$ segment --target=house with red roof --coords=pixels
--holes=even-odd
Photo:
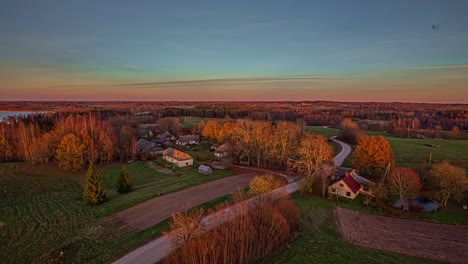
[[[357,197],[360,192],[364,191],[364,186],[359,183],[352,175],[356,171],[349,169],[345,170],[339,170],[337,177],[333,179],[329,187],[329,193],[348,198],[353,199]]]

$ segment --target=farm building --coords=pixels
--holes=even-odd
[[[353,199],[357,197],[362,191],[363,193],[367,192],[367,187],[373,183],[358,175],[356,171],[352,169],[343,168],[339,167],[337,171],[337,177],[331,177],[331,183],[329,187],[329,193],[348,198]]]
[[[223,158],[228,157],[233,150],[232,145],[228,143],[225,143],[223,144],[217,148],[217,149],[214,153],[215,157],[219,158]]]
[[[157,146],[157,144],[153,142],[149,141],[145,139],[139,139],[137,142],[137,149],[140,154],[146,154],[146,153],[155,155],[156,154],[161,154],[163,151],[163,149]]]
[[[185,153],[175,149],[171,148],[167,148],[162,154],[163,154],[163,159],[179,167],[184,167],[193,165],[193,158],[189,155]]]
[[[211,175],[212,173],[212,169],[209,167],[204,165],[200,165],[199,169],[198,167],[198,172],[205,175]]]
[[[146,138],[153,137],[153,133],[152,130],[148,129],[142,129],[138,130],[138,136]]]
[[[175,137],[172,135],[167,131],[163,133],[159,135],[158,134],[158,138],[164,140],[168,140],[172,141],[175,140]]]
[[[176,142],[177,145],[188,145],[199,144],[200,142],[200,136],[198,135],[187,135],[183,136],[179,136],[179,138]]]

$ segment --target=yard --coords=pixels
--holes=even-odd
[[[85,173],[64,173],[52,166],[35,166],[20,164],[24,169],[17,172],[5,172],[0,175],[0,222],[4,223],[0,227],[0,258],[3,263],[40,263],[52,261],[59,258],[60,252],[64,252],[60,259],[70,263],[97,263],[110,261],[121,254],[159,235],[161,231],[167,229],[167,221],[142,231],[132,233],[119,229],[120,224],[115,222],[105,222],[101,220],[106,216],[148,199],[232,175],[230,170],[217,171],[212,175],[207,176],[198,174],[195,170],[179,170],[180,177],[170,176],[159,173],[149,168],[142,162],[127,165],[129,172],[133,179],[134,191],[121,195],[114,190],[114,182],[120,171],[121,165],[108,166],[100,169],[106,190],[108,201],[100,206],[90,206],[82,201],[82,185]]]
[[[310,197],[296,196],[294,200],[300,211],[301,215],[299,226],[299,231],[293,238],[289,246],[285,249],[276,252],[262,263],[289,263],[293,264],[302,263],[396,263],[439,263],[434,261],[375,250],[354,245],[344,242],[340,235],[334,216],[334,209],[337,205],[337,201],[324,200]]]
[[[306,126],[305,130],[308,132],[318,135],[322,135],[326,137],[337,136],[340,134],[340,131],[336,129],[321,127],[323,126]]]
[[[210,120],[215,120],[219,122],[222,122],[226,120],[227,119],[221,118],[206,118],[191,116],[183,116],[185,117],[180,117],[182,127],[183,126],[188,127],[192,127],[201,122],[202,121],[206,122],[205,123]],[[235,121],[234,119],[233,122]]]

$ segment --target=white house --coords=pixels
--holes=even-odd
[[[355,173],[354,170],[347,171],[339,170],[337,179],[332,180],[331,184],[329,187],[329,193],[348,198],[353,199],[357,197],[360,192],[364,191],[364,187],[350,174]]]
[[[232,145],[228,143],[225,143],[223,144],[217,148],[218,149],[214,152],[214,156],[218,158],[223,158],[228,157],[233,150]]]
[[[198,135],[186,135],[184,136],[179,136],[179,138],[176,142],[177,145],[186,145],[191,144],[189,145],[198,144],[200,143],[200,136]]]
[[[184,167],[193,165],[193,158],[189,155],[185,153],[172,148],[168,148],[162,153],[163,155],[163,159],[179,167]]]

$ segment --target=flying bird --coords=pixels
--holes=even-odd
[[[440,27],[439,24],[433,24],[432,27],[432,29],[436,31],[439,30]]]

